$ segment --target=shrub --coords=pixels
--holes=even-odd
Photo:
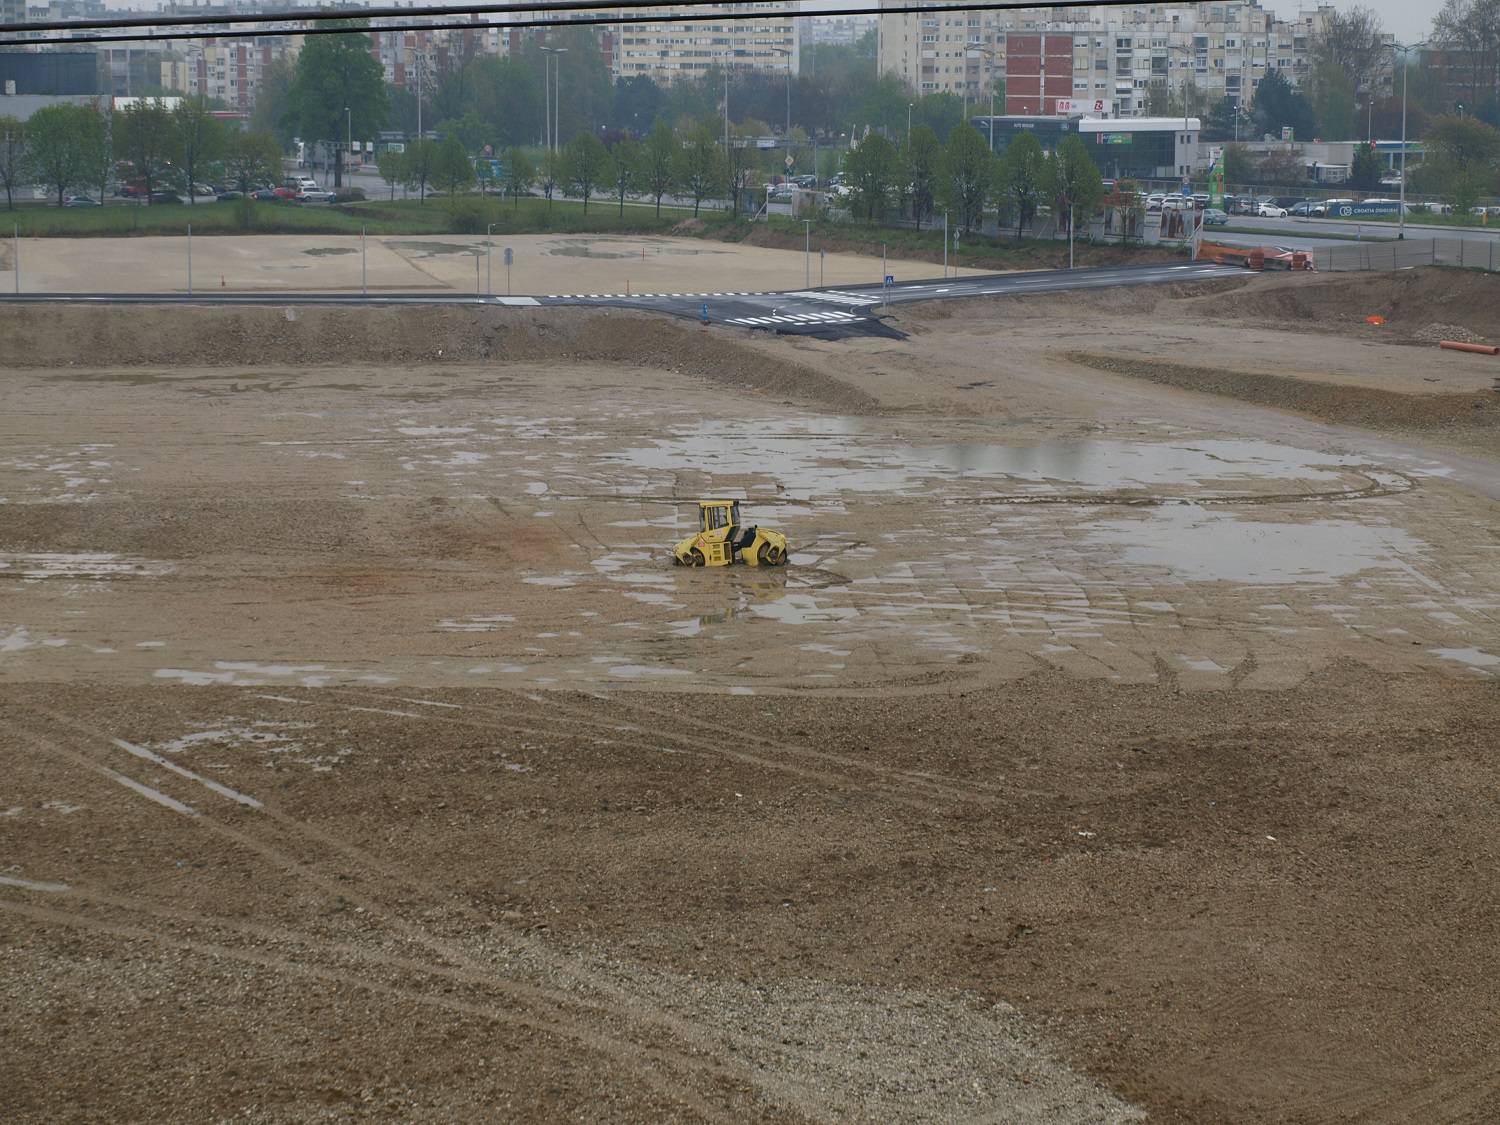
[[[496,221],[498,208],[486,197],[457,196],[449,199],[445,205],[449,218],[450,229],[453,233],[470,234],[484,234],[487,226]]]
[[[347,203],[362,202],[366,201],[367,196],[363,189],[356,187],[348,187],[337,193],[334,202],[342,204]]]

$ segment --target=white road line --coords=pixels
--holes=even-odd
[[[27,890],[55,893],[62,893],[70,891],[70,887],[65,883],[40,882],[0,875],[0,886],[7,886]]]
[[[198,782],[219,795],[258,810],[263,807],[261,802],[254,798],[239,792],[185,768],[172,761],[144,748],[115,737],[113,744],[129,753],[191,780]]]
[[[152,788],[107,768],[100,767],[101,771],[108,777],[159,804],[176,812],[195,817],[199,815],[194,809]]]
[[[537,306],[538,302],[535,298],[529,297],[502,297],[497,299],[499,304],[509,306]]]

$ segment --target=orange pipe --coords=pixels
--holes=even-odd
[[[1446,340],[1439,343],[1440,349],[1446,349],[1488,355],[1500,355],[1500,346],[1481,344],[1477,344]]]

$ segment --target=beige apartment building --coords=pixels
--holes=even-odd
[[[695,77],[711,69],[763,70],[796,75],[800,68],[800,27],[795,4],[760,2],[675,10],[671,13],[694,17],[692,22],[668,24],[623,24],[615,26],[615,48],[610,62],[613,79],[645,75],[664,85],[685,77]],[[713,18],[726,13],[748,13],[756,18],[733,21]],[[621,14],[632,14],[630,9],[622,9]]]
[[[1000,78],[1005,80],[1005,113],[1047,115],[1102,103],[1105,116],[1132,117],[1145,114],[1149,86],[1162,82],[1173,92],[1191,88],[1192,112],[1205,113],[1226,96],[1249,103],[1259,82],[1273,69],[1298,86],[1310,70],[1313,45],[1333,9],[1325,5],[1284,20],[1250,0],[1179,6],[1156,5],[1088,10],[1084,20],[1074,11],[1042,8],[993,12],[929,11],[880,15],[879,70],[902,79],[916,94],[948,92],[968,98],[972,107],[983,105]]]

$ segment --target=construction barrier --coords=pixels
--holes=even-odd
[[[1446,265],[1500,272],[1500,240],[1454,239],[1433,238],[1420,240],[1412,239],[1357,243],[1341,246],[1319,247],[1313,251],[1315,268],[1322,271],[1393,270],[1425,265]]]

